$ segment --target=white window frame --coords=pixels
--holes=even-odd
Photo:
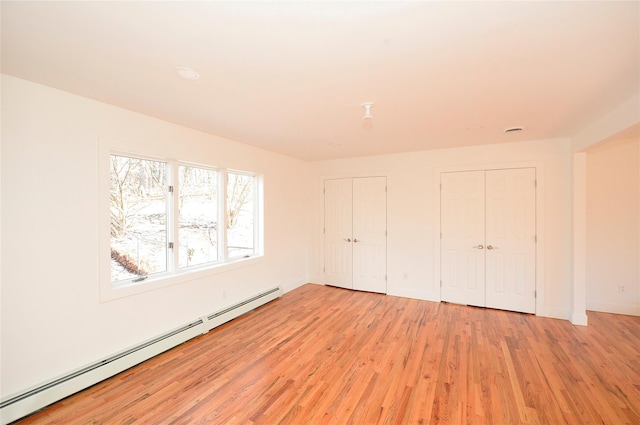
[[[264,256],[264,208],[263,179],[261,175],[245,171],[231,170],[217,166],[176,159],[165,156],[152,155],[136,147],[135,151],[122,148],[119,143],[110,140],[100,139],[99,146],[99,227],[99,265],[100,301],[104,302],[199,279],[235,269],[245,267],[262,261]],[[167,271],[151,275],[139,282],[135,282],[131,279],[114,286],[111,279],[110,199],[110,155],[117,155],[163,162],[167,163],[167,186],[173,186],[173,193],[167,193],[167,243],[174,242],[173,249],[167,248]],[[219,201],[218,206],[218,223],[227,223],[227,171],[247,175],[254,177],[254,250],[253,255],[229,258],[227,254],[226,225],[218,226],[218,261],[183,268],[179,267],[177,212],[178,208],[178,193],[180,189],[176,184],[179,165],[184,165],[214,170],[218,172]]]

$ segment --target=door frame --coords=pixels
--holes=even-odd
[[[440,281],[442,277],[441,268],[441,248],[440,244],[441,224],[440,218],[441,212],[441,204],[440,185],[442,173],[473,171],[481,171],[522,168],[534,168],[536,172],[536,232],[537,240],[536,247],[535,288],[536,292],[535,315],[549,316],[545,313],[544,292],[544,248],[545,242],[544,227],[544,195],[545,191],[544,172],[544,161],[523,161],[521,162],[505,162],[455,166],[437,167],[434,171],[434,215],[437,219],[433,222],[434,228],[433,250],[434,254],[434,281],[437,286],[438,301],[442,301]]]

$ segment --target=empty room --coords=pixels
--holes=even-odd
[[[0,121],[0,424],[550,424],[640,424],[640,2],[636,1],[288,1],[0,1],[1,46]]]

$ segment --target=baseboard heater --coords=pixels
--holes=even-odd
[[[49,405],[117,374],[195,337],[206,333],[210,330],[282,296],[282,290],[279,286],[204,317],[199,318],[188,324],[108,357],[47,382],[0,401],[0,423],[4,425],[37,411]]]

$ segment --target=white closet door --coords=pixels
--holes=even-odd
[[[535,200],[535,168],[492,170],[486,173],[486,307],[531,313],[535,313],[535,237],[536,233]]]
[[[325,284],[351,289],[353,288],[353,270],[352,235],[353,231],[352,224],[352,178],[344,179],[326,180],[324,189],[325,205],[325,244],[325,262]]]
[[[386,272],[387,268],[386,253],[386,232],[387,228],[386,217],[387,202],[386,197],[386,177],[353,178],[353,289],[373,292],[386,293]]]
[[[472,171],[468,172],[441,173],[441,297],[443,301],[476,306],[485,306],[485,257],[484,242],[485,238],[484,171]]]

